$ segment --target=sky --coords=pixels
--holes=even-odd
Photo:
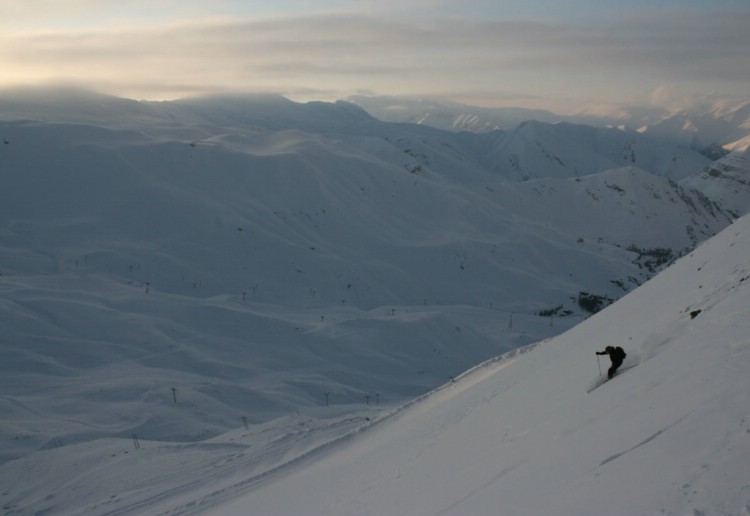
[[[226,92],[278,93],[295,100],[337,100],[353,95],[402,95],[437,98],[488,107],[511,105],[544,108],[564,113],[623,103],[665,102],[696,97],[750,98],[750,3],[746,0],[633,0],[626,3],[616,0],[349,0],[203,1],[193,0],[0,0],[0,88],[45,84],[72,84],[128,98],[156,100]]]

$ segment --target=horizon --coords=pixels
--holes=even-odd
[[[285,0],[277,3],[224,1],[211,6],[167,1],[156,6],[137,0],[124,4],[78,0],[61,5],[45,0],[30,2],[4,0],[0,60],[4,73],[0,88],[64,83],[110,95],[141,100],[164,100],[238,92],[278,94],[295,101],[336,101],[355,95],[429,98],[488,108],[514,106],[570,114],[581,111],[614,109],[625,104],[682,105],[711,98],[750,99],[750,36],[745,29],[750,19],[750,5],[734,0],[708,5],[704,2],[669,0],[654,8],[641,1],[624,6],[611,1],[576,0],[563,6],[548,0],[539,0],[518,6],[511,2],[423,0],[405,5],[389,0],[374,2]]]
[[[386,111],[404,109],[411,104],[423,104],[472,110],[516,109],[541,112],[557,117],[590,117],[612,122],[632,119],[640,123],[653,117],[670,116],[692,112],[729,112],[750,104],[750,97],[735,97],[715,95],[696,96],[688,95],[677,97],[662,89],[655,91],[646,101],[629,103],[590,105],[580,110],[568,111],[557,111],[548,107],[537,107],[520,104],[507,104],[490,107],[438,96],[411,94],[375,94],[355,93],[347,97],[331,99],[301,98],[275,91],[226,90],[201,92],[165,99],[139,98],[133,95],[120,94],[94,88],[89,85],[71,81],[52,81],[44,83],[13,85],[0,85],[0,99],[4,96],[17,99],[38,99],[42,94],[47,102],[66,102],[71,99],[83,100],[95,98],[99,96],[140,103],[154,103],[220,99],[238,100],[281,99],[301,105],[316,102],[334,104],[338,102],[350,103],[377,117],[371,110],[371,103],[382,103],[381,109]]]

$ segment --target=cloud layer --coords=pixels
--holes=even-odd
[[[698,11],[651,10],[585,23],[561,20],[545,21],[457,17],[400,17],[352,12],[261,18],[221,18],[176,22],[122,23],[102,29],[94,27],[4,31],[0,36],[0,66],[5,84],[68,80],[113,93],[138,98],[171,98],[226,90],[273,91],[291,96],[330,100],[358,92],[385,94],[433,94],[464,101],[507,102],[514,92],[528,105],[529,98],[585,101],[608,101],[645,94],[663,84],[679,84],[689,91],[719,91],[739,95],[750,94],[750,11],[706,14]],[[82,9],[88,2],[80,0],[74,4]]]

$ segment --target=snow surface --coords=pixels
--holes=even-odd
[[[668,249],[676,256],[729,225],[732,216],[699,191],[671,180],[699,172],[707,160],[693,151],[617,130],[530,122],[508,133],[454,134],[419,126],[380,123],[349,103],[299,105],[279,97],[214,98],[162,103],[142,103],[78,92],[0,97],[0,363],[0,504],[5,514],[149,514],[209,511],[251,489],[260,494],[313,462],[349,461],[353,449],[376,450],[372,435],[403,443],[387,454],[395,461],[427,448],[449,427],[448,454],[462,455],[459,435],[477,444],[465,454],[468,459],[492,450],[488,443],[519,442],[518,454],[534,445],[547,449],[578,426],[550,405],[574,379],[576,397],[594,380],[594,360],[552,350],[575,345],[549,338],[577,325],[587,314],[575,303],[581,290],[615,299],[646,281],[658,267],[648,249]],[[340,513],[420,514],[449,508],[489,481],[466,464],[465,492],[424,493],[437,501],[420,505],[408,497],[425,483],[456,476],[431,470],[436,457],[415,470],[389,465],[374,469],[375,478],[397,471],[407,479],[420,478],[380,510],[372,497],[361,496],[362,512],[342,502]],[[637,311],[632,323],[609,323],[590,333],[634,340],[630,359],[651,356],[644,337],[631,328],[646,316]],[[515,392],[517,382],[530,397],[509,402],[500,426],[491,417],[497,392]],[[459,424],[486,402],[490,409],[470,437]],[[344,468],[356,486],[372,485],[356,460]],[[700,186],[722,198],[734,184],[713,183],[710,173]],[[336,508],[307,512],[290,497],[287,514],[337,514]],[[498,458],[507,468],[522,458],[506,446]],[[742,192],[732,198],[739,213],[750,204]],[[594,399],[616,387],[614,381],[583,397]],[[616,380],[623,383],[644,368],[645,362]],[[390,430],[407,419],[414,430]],[[539,311],[552,309],[558,317],[539,317]],[[240,507],[220,510],[266,514]],[[589,339],[590,351],[606,344]]]

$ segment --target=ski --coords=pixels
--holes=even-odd
[[[618,376],[623,372],[627,370],[636,366],[638,364],[633,364],[624,367],[620,367],[616,372],[613,378],[607,378],[606,374],[601,375],[593,380],[586,392],[589,393],[602,385],[607,382]]]

